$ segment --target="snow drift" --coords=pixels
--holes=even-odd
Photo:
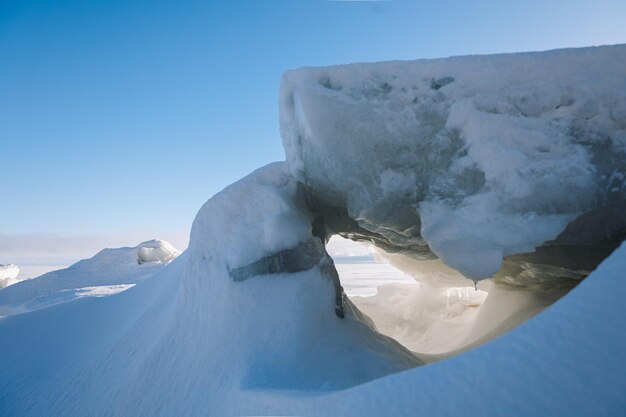
[[[0,291],[0,316],[6,316],[31,311],[50,306],[84,296],[96,296],[117,293],[154,274],[160,266],[168,264],[181,253],[167,242],[162,240],[150,240],[142,243],[135,247],[108,249],[104,249],[91,258],[76,263],[65,269],[50,272],[34,279],[26,280]]]
[[[300,70],[286,74],[281,91],[281,126],[288,161],[267,165],[220,192],[204,204],[193,223],[189,248],[169,264],[167,245],[104,252],[61,273],[0,290],[8,302],[26,303],[42,291],[126,284],[134,277],[133,286],[110,297],[83,297],[0,319],[0,415],[243,415],[258,414],[351,415],[456,415],[615,414],[624,409],[626,333],[621,325],[626,309],[620,297],[625,291],[626,246],[622,246],[585,279],[624,237],[624,153],[626,145],[626,45],[539,53],[360,65]],[[346,297],[325,243],[334,234],[375,244],[386,258],[432,289],[495,277],[478,285],[489,292],[485,299],[468,299],[483,304],[459,345],[446,347],[452,355],[496,336],[531,315],[541,294],[573,290],[540,315],[478,349],[421,368],[432,357],[407,349],[413,341],[435,353],[442,340],[414,325],[402,345],[386,335]],[[439,291],[397,297],[397,305],[410,306],[414,300],[436,301]],[[434,306],[410,316],[432,321]],[[393,312],[375,310],[379,320],[397,320]],[[393,293],[382,289],[380,296],[391,301]]]

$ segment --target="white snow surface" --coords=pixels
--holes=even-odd
[[[162,266],[167,264],[180,253],[167,242],[160,240],[151,240],[140,244],[135,247],[104,249],[89,259],[80,261],[68,268],[50,272],[37,278],[22,281],[14,285],[0,290],[0,317],[32,311],[77,298],[90,294],[90,288],[103,288],[103,294],[115,294],[115,288],[129,289],[128,285],[136,283],[152,275]],[[139,260],[142,256],[151,256],[154,261],[146,261],[140,264]],[[151,250],[145,255],[141,255],[144,249]],[[127,287],[116,287],[121,285]]]
[[[333,286],[328,276],[317,266],[303,272],[260,275],[235,283],[227,273],[231,265],[241,265],[265,255],[268,249],[277,250],[294,245],[292,240],[265,239],[267,223],[281,216],[304,239],[308,239],[307,213],[294,202],[295,183],[284,164],[274,164],[260,170],[222,191],[205,204],[194,222],[189,250],[130,289],[109,297],[85,297],[37,311],[0,318],[0,349],[2,356],[0,379],[0,404],[2,415],[36,416],[41,415],[264,415],[268,414],[373,416],[386,415],[533,415],[546,412],[585,417],[593,412],[611,416],[624,408],[626,362],[622,361],[626,332],[620,324],[626,310],[621,296],[625,291],[626,245],[620,248],[572,292],[538,316],[501,337],[470,352],[423,367],[414,368],[421,360],[391,340],[374,331],[370,322],[348,303],[344,320],[333,314]]]
[[[205,204],[194,221],[189,249],[174,261],[122,293],[108,297],[84,297],[25,314],[18,314],[0,319],[0,349],[3,353],[3,371],[0,375],[0,401],[6,415],[190,415],[224,415],[241,414],[237,407],[260,395],[261,402],[281,393],[298,391],[313,396],[350,387],[422,364],[419,358],[391,339],[376,332],[371,323],[347,301],[344,319],[339,319],[334,312],[335,292],[332,280],[319,265],[301,272],[258,275],[237,283],[229,274],[229,270],[251,263],[271,252],[291,248],[303,240],[312,239],[309,214],[300,207],[295,197],[297,186],[284,163],[276,163],[261,169],[217,194]]]
[[[378,293],[381,286],[392,283],[398,283],[417,284],[414,279],[408,276],[385,262],[365,261],[350,262],[349,258],[344,261],[343,259],[335,260],[335,265],[341,279],[342,285],[347,296],[368,297],[374,296]]]
[[[169,263],[182,253],[166,241],[160,240],[152,240],[141,244],[137,249],[137,262],[141,264],[149,262]]]
[[[557,290],[540,292],[515,290],[498,285],[489,280],[479,290],[473,286],[457,287],[441,286],[437,287],[418,282],[386,284],[378,288],[376,295],[369,297],[356,297],[352,299],[356,306],[373,321],[378,331],[395,339],[414,352],[418,352],[421,359],[427,362],[443,359],[468,350],[488,341],[508,331],[539,313],[563,296],[563,292]]]
[[[6,265],[0,264],[0,289],[1,289],[19,282],[18,277],[19,273],[19,269],[17,265],[11,264]]]
[[[533,251],[541,243],[555,238],[576,215],[613,199],[626,199],[626,45],[510,54],[297,69],[283,75],[280,107],[281,131],[290,169],[295,178],[322,193],[327,200],[346,205],[349,213],[363,228],[381,233],[400,245],[412,236],[398,218],[416,211],[421,218],[421,234],[432,251],[447,264],[473,279],[489,278],[500,269],[503,256]],[[392,233],[385,224],[397,224]]]

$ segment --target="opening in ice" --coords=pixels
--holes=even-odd
[[[390,334],[414,352],[437,355],[450,354],[476,346],[508,330],[546,308],[581,282],[626,238],[626,162],[623,74],[592,57],[605,52],[598,48],[582,58],[559,51],[553,53],[351,65],[294,70],[284,74],[281,89],[281,132],[291,175],[298,181],[313,219],[313,234],[324,241],[334,235],[375,246],[377,254],[418,282],[412,286],[396,283],[354,303],[371,317],[380,332]]]
[[[368,316],[375,324],[377,331],[394,339],[427,362],[442,359],[480,345],[508,331],[539,313],[566,294],[578,281],[556,283],[528,288],[519,288],[505,279],[492,278],[475,283],[437,260],[421,261],[418,266],[402,255],[386,253],[370,244],[361,244],[335,235],[328,242],[327,251],[333,258],[345,293],[361,312]]]

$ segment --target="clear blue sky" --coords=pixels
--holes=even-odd
[[[278,127],[278,89],[282,72],[293,67],[395,59],[411,59],[466,54],[525,51],[626,42],[626,1],[433,1],[401,0],[374,2],[305,0],[231,1],[37,1],[0,1],[0,235],[51,233],[69,235],[147,231],[147,238],[166,232],[187,232],[199,206],[218,190],[264,164],[284,158]]]

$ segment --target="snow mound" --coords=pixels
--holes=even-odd
[[[626,45],[544,52],[336,66],[295,70],[284,74],[281,90],[281,130],[291,174],[309,188],[310,198],[321,210],[344,215],[342,220],[329,225],[338,233],[357,240],[370,240],[388,252],[399,253],[418,259],[438,258],[474,280],[493,276],[501,269],[503,258],[530,251],[555,238],[580,214],[604,210],[591,218],[603,220],[611,245],[594,264],[571,269],[568,274],[579,278],[593,269],[623,239],[626,183]],[[593,243],[592,236],[578,236],[576,245]],[[513,259],[511,269],[530,271]],[[568,254],[569,261],[578,255]]]
[[[298,184],[289,173],[285,163],[274,163],[258,170],[212,197],[202,208],[194,221],[187,253],[190,259],[182,284],[184,293],[189,295],[185,302],[199,310],[213,312],[221,317],[220,323],[207,322],[201,333],[210,335],[215,341],[229,340],[230,352],[222,352],[220,341],[211,343],[210,356],[219,355],[226,366],[218,365],[216,372],[225,372],[235,386],[259,389],[325,390],[343,388],[418,365],[421,361],[393,340],[377,333],[370,324],[343,294],[334,265],[319,237],[314,234],[313,216],[305,206]],[[186,334],[185,341],[196,336]],[[230,326],[237,326],[234,333]]]
[[[393,340],[375,331],[372,325],[343,294],[334,266],[320,239],[313,234],[312,217],[300,197],[298,183],[290,176],[285,163],[274,163],[255,172],[212,197],[199,212],[193,224],[188,251],[169,264],[150,263],[138,265],[134,258],[138,248],[105,251],[83,264],[83,271],[67,278],[81,279],[82,287],[95,287],[85,271],[112,273],[108,263],[99,262],[104,258],[126,259],[122,264],[126,273],[119,281],[129,282],[130,272],[152,266],[159,269],[127,290],[109,297],[85,297],[39,310],[0,319],[0,342],[5,368],[0,375],[0,402],[19,415],[63,414],[68,416],[89,414],[136,415],[235,415],[240,399],[264,392],[308,392],[315,395],[350,387],[422,364],[419,358]],[[67,334],[60,346],[58,328]],[[54,383],[47,383],[46,375],[53,375]],[[29,386],[28,393],[15,387]],[[28,340],[37,340],[37,349]]]
[[[65,269],[50,272],[37,278],[22,281],[0,291],[0,316],[6,316],[35,310],[78,298],[85,288],[104,286],[115,286],[132,284],[154,275],[157,270],[181,253],[167,242],[160,240],[151,240],[134,247],[104,249],[88,260],[82,260]],[[143,249],[147,250],[145,259],[153,259],[144,264],[138,262],[138,255]]]
[[[138,264],[142,264],[148,262],[168,263],[170,262],[180,255],[181,252],[165,241],[161,240],[153,240],[144,242],[138,246],[137,253],[137,260]]]
[[[0,264],[0,289],[1,289],[19,282],[17,278],[19,274],[19,269],[17,265],[12,264],[4,265]]]

